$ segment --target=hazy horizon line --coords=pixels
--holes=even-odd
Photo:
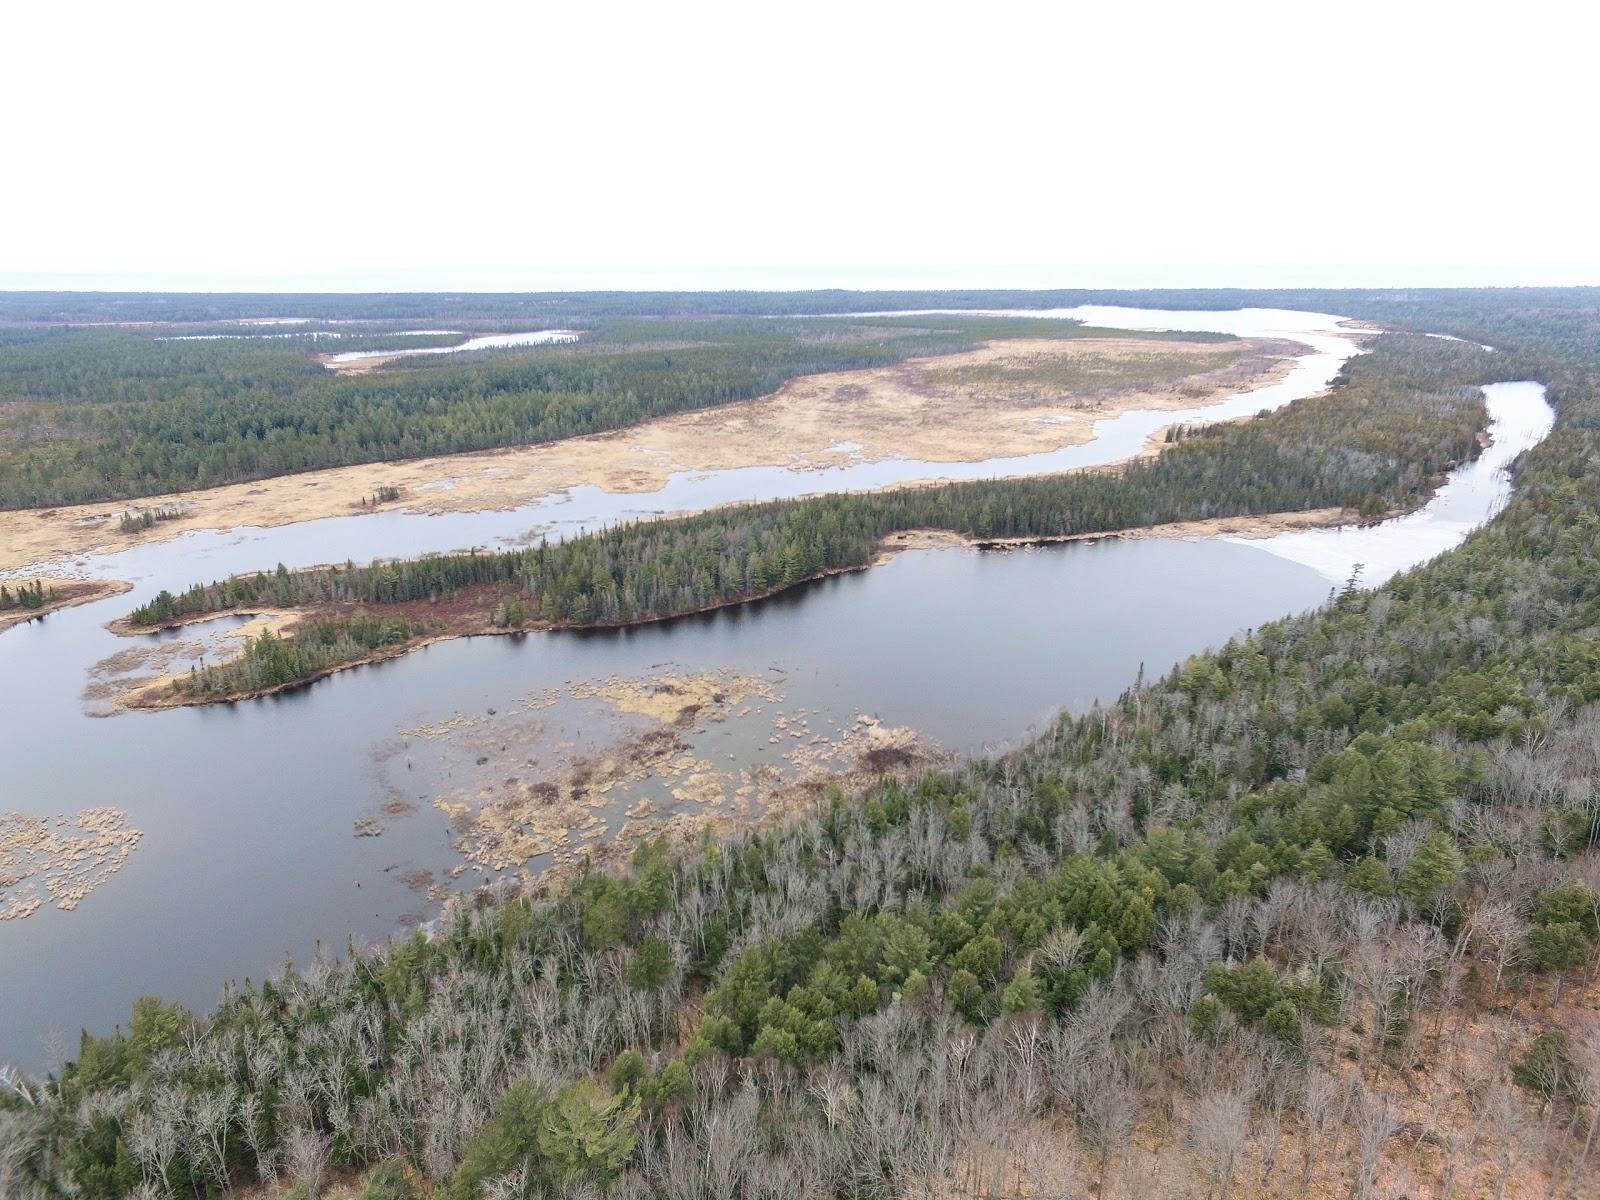
[[[888,262],[861,266],[772,263],[610,267],[453,265],[438,267],[351,268],[278,270],[248,267],[218,271],[188,269],[0,270],[0,292],[275,293],[279,294],[665,292],[921,291],[1316,290],[1404,288],[1600,287],[1600,263],[1529,263],[1234,263],[962,264],[943,267]]]
[[[378,283],[330,286],[311,283],[268,285],[258,283],[220,284],[130,283],[119,286],[84,282],[20,283],[0,279],[0,295],[47,294],[72,295],[349,295],[471,295],[660,294],[779,293],[1012,292],[1221,292],[1431,290],[1580,290],[1600,288],[1599,275],[1596,282],[1534,280],[1514,281],[1495,280],[1473,281],[1395,280],[1338,283],[1305,281],[1262,282],[1076,283],[1007,284],[993,281],[949,283],[843,283],[645,284],[508,286]]]

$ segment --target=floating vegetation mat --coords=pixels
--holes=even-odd
[[[453,879],[469,871],[530,881],[546,870],[627,854],[643,838],[691,839],[702,829],[789,812],[819,802],[829,784],[850,787],[888,771],[915,771],[946,759],[946,753],[909,728],[892,728],[865,714],[834,717],[820,710],[785,707],[784,671],[773,667],[765,676],[723,671],[679,673],[664,663],[639,676],[615,676],[532,692],[501,711],[452,716],[429,725],[401,730],[385,764],[451,819],[453,846],[463,859],[446,873]]]
[[[0,812],[0,920],[26,918],[49,901],[69,912],[121,867],[143,834],[128,827],[126,814],[111,807],[98,807],[52,817]]]

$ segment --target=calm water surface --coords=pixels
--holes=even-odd
[[[1082,318],[1102,327],[1186,329],[1298,340],[1308,348],[1284,379],[1202,408],[1161,412],[1133,411],[1095,422],[1092,441],[1054,451],[968,463],[895,458],[808,470],[763,466],[673,474],[662,488],[649,492],[611,493],[590,484],[566,490],[510,510],[432,514],[399,510],[328,518],[272,528],[242,527],[225,531],[197,531],[112,554],[79,556],[51,567],[143,583],[133,602],[158,590],[284,562],[291,566],[507,544],[539,536],[562,537],[590,528],[665,513],[690,512],[736,502],[885,487],[912,481],[973,479],[1044,474],[1116,462],[1140,450],[1149,436],[1171,425],[1235,418],[1278,407],[1322,391],[1358,348],[1338,333],[1340,317],[1269,310],[1185,314],[1096,307],[1022,312],[1015,315]]]
[[[382,514],[223,534],[195,534],[86,562],[95,573],[137,581],[135,594],[62,612],[0,636],[0,809],[47,815],[107,804],[124,810],[145,838],[122,869],[71,913],[46,906],[26,919],[0,922],[0,1058],[40,1066],[53,1033],[72,1042],[80,1025],[103,1032],[125,1017],[131,998],[150,991],[202,1008],[214,1003],[225,978],[262,975],[289,954],[303,961],[320,938],[342,948],[347,933],[362,941],[390,934],[404,915],[431,912],[399,876],[413,867],[441,871],[460,859],[422,780],[397,771],[398,731],[512,706],[529,692],[607,676],[728,669],[780,680],[784,706],[846,720],[857,711],[921,730],[959,751],[1017,742],[1063,706],[1077,710],[1122,691],[1144,666],[1155,672],[1236,632],[1323,601],[1349,552],[1368,563],[1420,561],[1504,503],[1504,475],[1480,462],[1459,473],[1472,482],[1440,494],[1450,511],[1388,524],[1355,550],[1267,541],[1109,541],[1003,554],[909,552],[870,572],[834,578],[760,605],[626,632],[469,639],[434,646],[390,663],[341,674],[296,693],[253,702],[97,719],[85,715],[82,693],[90,665],[130,645],[101,626],[153,591],[236,570],[441,549],[616,519],[618,504],[674,509],[792,489],[797,471],[673,482],[658,497],[613,497],[581,489],[533,511],[448,515]],[[1536,385],[1500,385],[1489,392],[1503,457],[1543,436],[1549,412]],[[761,761],[768,732],[733,721],[695,736],[697,751],[736,763]],[[417,809],[374,838],[352,837],[353,823],[410,783]],[[1228,320],[1289,337],[1292,316],[1170,314],[1171,328],[1213,328]],[[1299,383],[1337,370],[1338,346]],[[1384,529],[1406,546],[1380,551]],[[1334,317],[1304,321],[1331,330]]]

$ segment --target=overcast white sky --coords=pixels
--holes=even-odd
[[[10,5],[0,46],[5,172],[0,177],[0,288],[390,289],[1600,283],[1600,95],[1595,86],[1600,20],[1588,3],[1054,3],[536,4],[53,3]]]

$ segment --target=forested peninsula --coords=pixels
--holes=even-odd
[[[1352,362],[1331,391],[1245,422],[1173,431],[1161,455],[1112,470],[742,505],[682,519],[637,522],[526,550],[429,556],[416,560],[245,575],[153,598],[119,625],[123,631],[161,627],[225,612],[268,608],[303,612],[290,637],[267,631],[246,640],[239,657],[196,669],[135,701],[144,706],[197,703],[265,694],[445,637],[528,629],[613,627],[656,621],[769,596],[819,577],[869,566],[887,536],[909,530],[942,530],[972,538],[1045,540],[1177,522],[1327,508],[1344,508],[1352,520],[1374,518],[1419,504],[1440,474],[1474,454],[1486,419],[1479,384],[1505,365],[1474,345],[1391,334]]]
[[[124,581],[34,578],[7,583],[0,580],[0,631],[21,623],[41,618],[61,609],[87,603],[130,590],[131,586]]]

